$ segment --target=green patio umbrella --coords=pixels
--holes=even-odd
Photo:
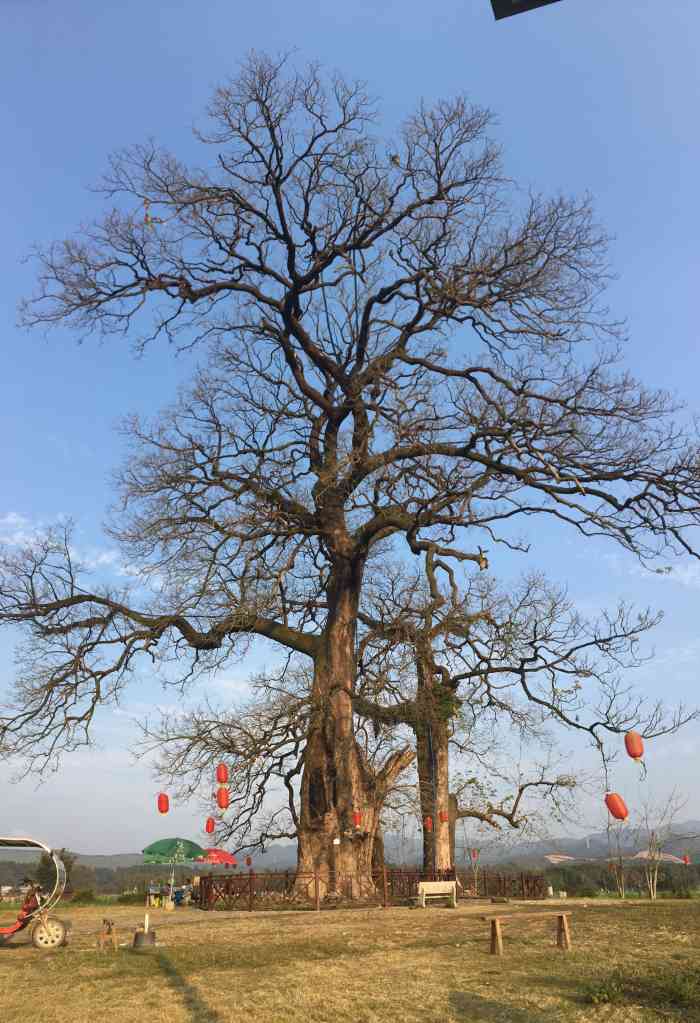
[[[182,863],[193,860],[197,857],[205,855],[205,850],[195,842],[180,838],[170,838],[159,840],[146,847],[142,852],[145,862],[159,864]]]
[[[172,891],[174,884],[174,865],[193,860],[197,857],[205,855],[205,850],[196,843],[182,838],[159,839],[141,851],[146,864],[167,864],[171,866],[170,892],[170,898],[172,898]]]

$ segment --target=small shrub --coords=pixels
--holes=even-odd
[[[592,885],[581,885],[574,890],[571,894],[575,897],[592,898],[596,898],[599,893],[599,889]]]
[[[73,905],[89,905],[95,903],[97,900],[96,895],[93,889],[85,889],[74,892],[71,901]]]
[[[700,978],[696,972],[689,970],[685,972],[665,972],[645,978],[644,986],[648,996],[649,1004],[656,1004],[662,1007],[669,1006],[685,1008],[700,1004]]]
[[[684,1009],[700,1004],[700,976],[696,971],[680,969],[676,971],[667,971],[661,970],[657,973],[624,973],[617,969],[606,978],[587,985],[583,993],[584,999],[587,1003],[595,1005],[629,1003],[661,1009],[677,1008]]]
[[[616,1004],[624,1000],[626,987],[624,978],[620,971],[616,971],[607,978],[586,985],[583,993],[584,1001],[593,1005]]]
[[[142,893],[135,892],[137,893],[123,893],[118,895],[115,901],[121,905],[143,905],[145,902],[145,895]]]

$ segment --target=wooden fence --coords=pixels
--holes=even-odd
[[[328,881],[318,873],[277,872],[257,874],[254,870],[236,875],[204,875],[200,879],[198,903],[205,911],[217,908],[250,910],[279,908],[320,909],[351,903],[382,905],[386,906],[406,904],[417,896],[418,882],[432,880],[458,880],[458,897],[508,897],[524,899],[545,898],[546,885],[543,876],[524,873],[508,874],[479,869],[475,888],[473,871],[456,870],[429,872],[416,869],[386,869],[375,872],[361,884],[349,877],[336,875]]]

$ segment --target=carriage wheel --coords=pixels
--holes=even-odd
[[[59,947],[64,943],[66,936],[66,928],[62,921],[55,918],[47,918],[44,920],[39,920],[32,929],[31,934],[32,944],[39,949],[51,949]]]

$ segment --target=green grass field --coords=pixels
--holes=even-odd
[[[573,951],[564,954],[554,946],[556,919],[529,920],[504,927],[504,958],[489,956],[488,925],[477,918],[497,908],[507,913],[554,906],[472,904],[453,910],[435,905],[425,911],[400,908],[307,913],[203,913],[197,910],[151,911],[151,925],[157,929],[158,947],[140,954],[122,946],[117,953],[96,950],[96,933],[106,912],[118,922],[120,942],[129,941],[144,912],[137,907],[67,907],[57,914],[74,924],[71,945],[55,952],[37,952],[24,940],[0,948],[0,1020],[21,1023],[230,1023],[393,1023],[399,1021],[538,1023],[561,1021],[700,1021],[700,902],[667,900],[654,904],[567,900],[572,914]]]

